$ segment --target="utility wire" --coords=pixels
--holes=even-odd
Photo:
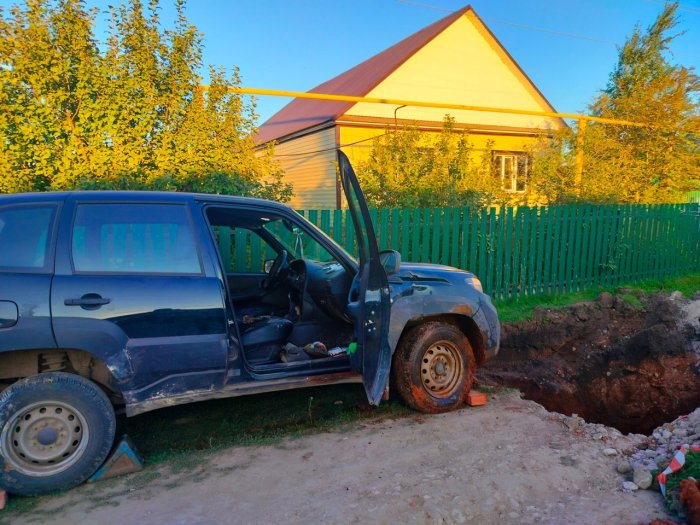
[[[595,37],[574,33],[564,32],[521,23],[508,20],[489,17],[478,16],[484,20],[496,23],[529,30],[561,36],[611,45],[616,47],[620,44],[614,41],[602,39]],[[397,0],[401,3],[418,7],[445,12],[451,12],[451,9],[424,3],[407,0]]]
[[[351,143],[347,143],[336,146],[331,147],[313,151],[302,152],[298,153],[282,154],[278,154],[274,153],[272,156],[273,158],[282,157],[294,157],[309,156],[330,151],[335,151],[340,148],[352,146],[365,142],[371,141],[377,138],[382,137],[391,133],[392,132],[387,132],[371,137],[359,140]]]
[[[691,6],[683,3],[679,3],[678,11],[686,12],[690,14],[700,15],[700,7]],[[666,4],[668,0],[645,0],[646,3]]]
[[[555,35],[601,43],[611,45],[615,47],[620,46],[617,42],[579,34],[558,31],[520,23],[513,22],[508,20],[498,19],[490,17],[482,17],[484,20],[514,27],[536,31]]]

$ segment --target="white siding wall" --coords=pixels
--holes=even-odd
[[[309,209],[336,208],[336,152],[335,127],[310,134],[276,145],[274,158],[280,163],[285,172],[285,180],[293,185],[294,195],[288,204],[295,209]]]

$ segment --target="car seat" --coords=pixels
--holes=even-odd
[[[246,359],[251,363],[256,363],[275,362],[279,360],[279,354],[283,344],[287,341],[293,329],[293,325],[292,321],[281,317],[271,316],[264,316],[256,318],[252,323],[238,322],[241,337],[241,341]]]

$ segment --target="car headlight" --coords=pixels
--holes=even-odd
[[[476,277],[476,276],[466,277],[465,282],[470,285],[476,289],[480,292],[483,293],[483,288],[480,280]]]

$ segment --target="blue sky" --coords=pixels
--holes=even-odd
[[[228,68],[239,67],[244,87],[306,91],[355,65],[448,14],[465,6],[464,0],[189,0],[186,9],[188,19],[204,34],[204,63]],[[636,24],[646,28],[663,8],[663,0],[474,0],[471,4],[487,25],[557,110],[563,112],[581,112],[605,84],[617,60],[618,48],[632,32]],[[673,42],[671,62],[687,66],[700,66],[700,0],[683,0],[679,9],[681,35]],[[258,97],[258,110],[261,123],[290,100],[277,97]],[[171,0],[161,0],[162,16],[165,23],[172,19],[173,8]],[[86,6],[104,7],[119,0],[86,0]],[[11,0],[0,0],[0,7],[17,3]]]

